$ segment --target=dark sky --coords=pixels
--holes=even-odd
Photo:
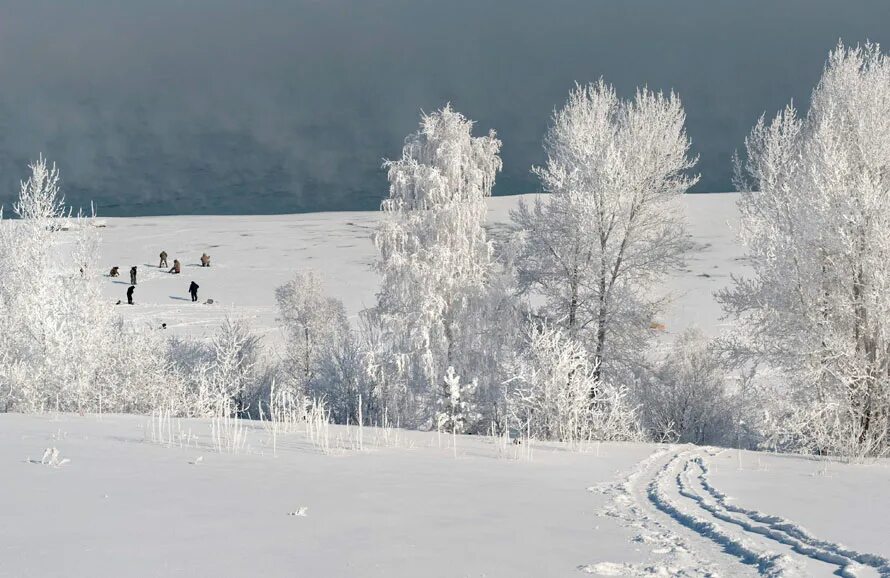
[[[730,190],[730,158],[762,111],[772,114],[791,99],[805,107],[828,52],[841,37],[850,44],[869,39],[890,44],[890,0],[222,0],[80,1],[0,0],[0,204],[10,205],[29,159],[42,152],[60,165],[67,199],[74,205],[87,205],[92,198],[104,216],[197,213],[264,213],[376,208],[387,190],[381,159],[398,156],[404,136],[416,128],[420,110],[433,110],[448,102],[478,123],[479,132],[496,129],[503,141],[504,169],[495,188],[498,194],[529,192],[538,188],[529,166],[543,162],[541,143],[552,109],[562,104],[574,82],[606,78],[626,97],[639,85],[678,92],[685,104],[694,151],[701,156],[699,191]]]

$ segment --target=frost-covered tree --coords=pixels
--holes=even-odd
[[[108,333],[102,330],[104,312],[98,303],[95,283],[79,272],[79,268],[95,245],[90,238],[94,234],[84,218],[69,219],[59,192],[59,171],[42,157],[30,166],[31,177],[21,184],[19,199],[12,209],[19,220],[2,222],[0,229],[0,313],[2,347],[9,363],[0,372],[10,394],[12,408],[28,411],[55,409],[83,411],[93,406],[91,387],[102,370],[103,360],[95,354],[108,350]]]
[[[451,433],[464,433],[470,424],[481,417],[476,410],[473,397],[477,388],[476,380],[466,383],[461,383],[460,376],[456,374],[454,368],[449,366],[445,373],[439,397],[437,401],[436,425],[439,430]]]
[[[360,418],[367,423],[380,422],[372,382],[368,376],[366,364],[367,357],[362,341],[354,330],[345,326],[321,358],[315,382],[309,393],[314,399],[323,398],[327,403],[334,423],[357,423]]]
[[[248,409],[247,400],[255,383],[260,350],[260,338],[253,334],[246,322],[242,320],[234,320],[227,317],[210,339],[210,350],[212,354],[212,363],[208,376],[217,406],[224,401],[236,415],[243,415]]]
[[[520,432],[535,438],[570,442],[633,439],[639,436],[635,408],[631,405],[625,388],[599,381],[587,350],[582,344],[561,329],[530,323],[526,330],[526,346],[517,353],[511,368],[512,378],[507,382],[506,399],[512,427]],[[590,391],[596,392],[596,396],[591,400]]]
[[[5,395],[5,409],[21,411],[146,411],[164,395],[157,387],[164,383],[165,363],[156,363],[147,341],[128,331],[101,295],[92,263],[98,260],[98,238],[91,218],[67,213],[59,191],[59,171],[42,157],[30,166],[31,177],[21,184],[19,199],[12,208],[18,220],[0,220],[0,349],[0,394]],[[129,370],[137,366],[144,371],[137,375]]]
[[[890,217],[890,61],[875,43],[851,48],[840,45],[830,54],[821,79],[813,93],[809,110],[803,118],[790,105],[769,122],[761,118],[746,140],[746,159],[736,165],[740,191],[741,236],[751,256],[752,274],[718,296],[727,312],[737,318],[736,331],[724,344],[731,360],[739,364],[762,364],[783,371],[790,398],[783,421],[804,424],[832,424],[828,428],[802,427],[790,444],[800,450],[857,455],[881,455],[890,449]]]
[[[472,122],[448,106],[422,118],[419,130],[407,138],[400,159],[386,162],[390,186],[389,196],[382,204],[383,220],[374,238],[381,255],[375,266],[382,278],[377,306],[371,315],[385,346],[383,355],[377,357],[390,393],[399,390],[400,403],[397,410],[407,423],[431,425],[437,389],[449,365],[468,379],[476,378],[481,387],[491,389],[492,378],[479,374],[480,368],[493,366],[482,358],[489,353],[484,315],[490,294],[493,263],[492,247],[483,228],[486,211],[485,198],[490,196],[497,172],[501,169],[500,144],[493,131],[479,138],[472,135]]]
[[[281,326],[286,336],[286,347],[284,357],[284,368],[291,386],[302,393],[308,393],[317,380],[320,364],[331,352],[340,339],[350,330],[343,303],[325,295],[320,277],[313,270],[296,274],[292,280],[275,290]]]
[[[373,420],[376,416],[371,382],[366,365],[367,353],[366,345],[360,334],[351,328],[342,301],[325,296],[320,278],[314,271],[300,272],[289,282],[276,290],[279,312],[279,321],[287,339],[282,362],[274,373],[278,389],[287,388],[290,393],[309,399],[323,399],[332,419],[338,423],[356,423],[360,414],[364,420]]]
[[[641,356],[658,303],[652,294],[653,283],[678,264],[690,246],[679,199],[698,179],[686,175],[696,161],[688,155],[690,143],[684,128],[685,116],[679,97],[638,89],[633,100],[620,100],[612,87],[603,81],[574,88],[563,108],[554,112],[545,143],[547,165],[535,169],[548,196],[530,206],[523,202],[511,215],[525,245],[517,261],[520,289],[544,297],[543,314],[585,345],[593,357],[594,376],[612,379]]]

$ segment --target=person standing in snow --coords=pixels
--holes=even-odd
[[[162,250],[160,254],[160,259],[159,268],[165,268],[169,266],[167,260],[167,255],[166,251]]]
[[[178,259],[174,259],[173,266],[170,270],[169,273],[174,274],[180,274],[181,272],[181,267],[180,263]]]
[[[137,268],[138,267],[134,266],[130,268],[130,281],[131,285],[136,285],[137,283]]]
[[[199,287],[194,281],[191,281],[188,291],[190,292],[192,302],[198,302],[198,295],[197,295]]]
[[[209,267],[210,265],[210,256],[205,253],[202,253],[202,255],[200,259],[201,265],[201,267]]]
[[[133,306],[134,302],[133,299],[133,295],[135,288],[135,286],[131,285],[126,292],[128,304]]]

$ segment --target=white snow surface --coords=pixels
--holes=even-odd
[[[200,336],[209,334],[226,315],[248,318],[255,331],[276,340],[274,290],[291,278],[296,270],[314,269],[322,276],[329,294],[342,300],[353,320],[360,310],[374,305],[379,280],[370,267],[377,255],[371,236],[380,216],[378,212],[334,212],[269,216],[193,216],[114,218],[103,219],[100,272],[106,276],[112,266],[119,266],[121,278],[103,277],[105,295],[113,302],[122,300],[121,309],[127,319],[157,327],[166,322],[168,330],[178,334]],[[734,229],[737,223],[736,194],[700,194],[684,196],[690,232],[701,249],[690,255],[686,270],[674,274],[658,292],[674,297],[664,319],[668,335],[694,324],[710,335],[720,330],[720,310],[711,293],[729,283],[729,273],[742,271],[742,249],[736,241]],[[536,195],[489,198],[489,229],[492,239],[504,239],[510,211],[523,196],[530,203]],[[167,251],[170,267],[176,257],[182,262],[182,274],[176,275],[158,268],[160,251]],[[129,268],[135,264],[139,271],[134,295],[136,306],[126,306],[126,290],[129,285]],[[191,303],[187,288],[193,279],[199,286],[199,304]],[[211,268],[200,268],[202,251],[211,255]],[[203,305],[208,298],[215,302],[211,305]]]
[[[151,443],[149,418],[134,416],[0,416],[0,576],[304,576],[309,577],[390,576],[571,576],[596,553],[625,550],[633,533],[595,514],[605,499],[585,491],[591,483],[606,481],[652,451],[645,445],[603,445],[598,456],[536,446],[531,461],[501,457],[490,439],[459,436],[457,458],[446,435],[439,448],[436,433],[396,432],[400,439],[387,442],[371,428],[364,428],[365,450],[322,454],[299,432],[277,437],[277,456],[273,456],[269,435],[255,423],[248,433],[246,448],[238,456],[209,450],[210,428],[207,421],[183,421],[180,426],[198,436],[198,447]],[[39,463],[45,447],[55,447],[71,461],[56,469]],[[347,438],[346,428],[332,427],[332,435]],[[628,550],[627,557],[640,562],[644,554]],[[509,453],[524,451],[510,445]]]
[[[686,446],[608,443],[575,451],[559,444],[503,445],[503,440],[469,436],[451,436],[365,427],[359,449],[357,427],[330,426],[331,453],[323,453],[304,430],[274,435],[260,423],[248,422],[237,453],[217,452],[210,420],[171,420],[163,441],[150,417],[0,414],[0,577],[116,576],[481,577],[645,576],[890,576],[890,460],[847,465],[803,457]],[[238,217],[154,217],[105,220],[102,271],[120,266],[121,279],[102,278],[107,298],[125,300],[129,266],[140,267],[135,306],[119,306],[128,320],[186,335],[207,335],[225,315],[250,318],[255,330],[277,340],[273,291],[303,267],[317,270],[351,316],[374,303],[377,281],[369,266],[377,253],[369,237],[379,216],[375,213],[330,213],[298,215]],[[744,271],[743,251],[733,236],[738,217],[734,194],[685,196],[690,231],[702,249],[690,257],[688,267],[657,289],[674,299],[663,320],[668,338],[691,324],[717,335],[723,323],[711,292],[728,284],[730,274]],[[515,196],[489,200],[491,236],[502,237]],[[161,249],[184,264],[181,276],[156,268]],[[200,300],[213,299],[212,305],[190,303],[186,289],[192,279],[200,285]],[[197,266],[205,250],[213,258],[210,269]]]
[[[606,443],[574,451],[557,444],[507,445],[487,437],[457,436],[457,452],[449,435],[364,427],[360,450],[357,427],[330,426],[331,453],[323,454],[302,429],[276,436],[256,422],[247,422],[245,443],[236,454],[215,452],[211,424],[205,420],[171,420],[172,443],[158,441],[148,416],[0,415],[0,571],[1,577],[112,576],[510,577],[617,576],[890,576],[890,462],[853,465],[827,464],[803,457],[749,453],[688,446]],[[53,448],[62,459],[53,463],[40,457]]]

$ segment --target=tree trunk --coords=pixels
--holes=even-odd
[[[590,398],[596,398],[599,392],[597,384],[601,380],[602,374],[602,367],[607,334],[606,327],[607,318],[606,305],[606,279],[604,273],[600,278],[600,290],[598,307],[597,328],[594,359],[595,367],[593,372],[594,384],[591,388],[590,393]]]

